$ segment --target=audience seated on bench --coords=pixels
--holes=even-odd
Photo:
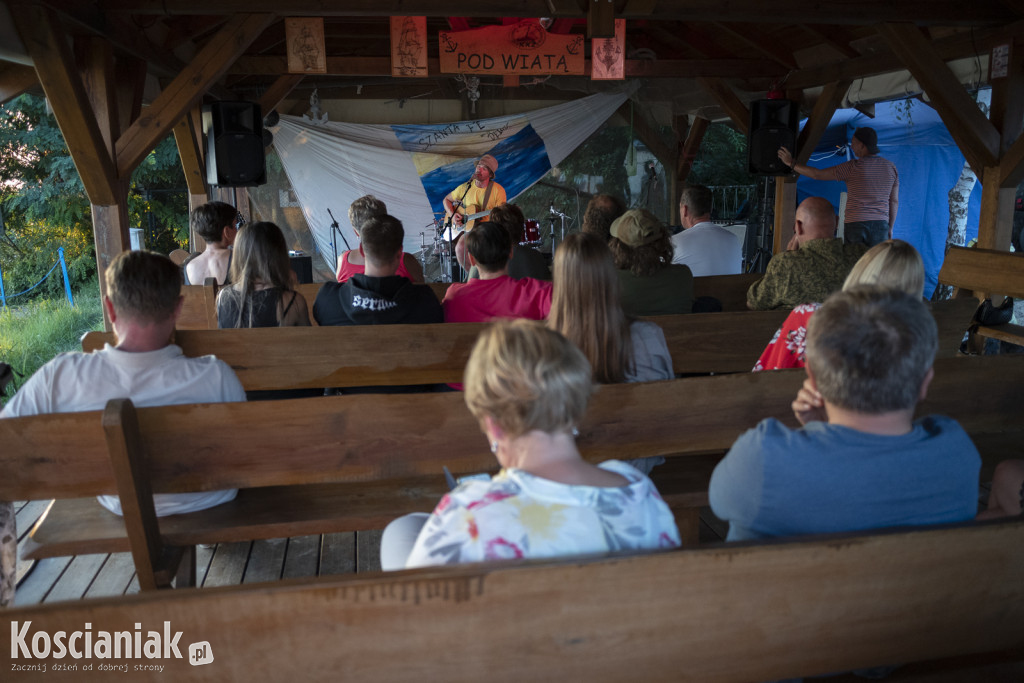
[[[792,408],[804,427],[795,431],[770,418],[740,437],[713,473],[709,493],[713,512],[730,523],[729,540],[964,521],[976,515],[980,459],[977,450],[957,421],[933,414],[912,422],[916,404],[925,397],[932,379],[937,340],[935,321],[919,296],[866,284],[832,295],[810,320],[807,343],[807,379]]]
[[[584,355],[569,340],[533,321],[498,321],[482,333],[473,350],[466,369],[465,400],[503,470],[491,479],[465,481],[442,499],[432,515],[414,514],[391,523],[382,537],[381,562],[384,569],[516,558],[538,558],[622,550],[678,547],[680,539],[672,514],[646,475],[622,461],[610,460],[595,466],[583,461],[574,441],[592,390],[592,370]]]

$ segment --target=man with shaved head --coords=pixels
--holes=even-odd
[[[852,267],[868,248],[863,243],[847,244],[836,238],[836,216],[830,203],[822,197],[809,197],[797,207],[794,235],[785,252],[775,255],[769,263],[763,278],[752,285],[747,294],[748,308],[755,310],[786,309],[805,303],[824,301],[831,293],[839,290]]]

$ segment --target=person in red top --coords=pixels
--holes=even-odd
[[[372,195],[365,195],[353,201],[349,208],[348,216],[356,236],[360,238],[360,231],[363,224],[373,218],[382,218],[388,214],[384,202]],[[364,274],[366,261],[361,246],[356,249],[348,250],[338,257],[336,278],[339,283],[344,283],[355,274]],[[417,283],[425,282],[422,267],[416,257],[411,254],[403,252],[403,257],[399,264],[396,274]]]
[[[508,264],[512,251],[511,236],[503,227],[490,222],[485,222],[478,225],[464,236],[471,265],[477,265],[480,279],[473,279],[466,283],[455,283],[449,287],[442,303],[446,322],[485,322],[495,318],[526,318],[540,320],[547,318],[551,305],[552,283],[527,277],[517,280],[511,278],[508,274]]]

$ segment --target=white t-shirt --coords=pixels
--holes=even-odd
[[[7,404],[0,414],[0,419],[42,414],[102,410],[111,398],[130,398],[136,407],[209,402],[213,403],[245,401],[245,392],[237,377],[228,365],[212,356],[185,358],[180,347],[173,344],[152,352],[125,352],[107,344],[102,350],[87,354],[78,352],[60,354],[37,371]],[[234,499],[237,489],[208,492],[154,495],[157,516],[185,513],[207,508]],[[98,496],[100,503],[116,514],[123,514],[117,496]]]
[[[711,222],[702,222],[673,236],[671,240],[674,252],[672,263],[688,265],[694,277],[738,274],[742,272],[742,242],[733,233]]]

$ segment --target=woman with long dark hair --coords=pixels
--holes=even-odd
[[[294,288],[294,275],[291,269],[286,242],[280,228],[272,222],[256,222],[242,230],[236,238],[230,273],[231,284],[220,291],[217,298],[218,328],[243,328],[310,325],[306,301]]]

